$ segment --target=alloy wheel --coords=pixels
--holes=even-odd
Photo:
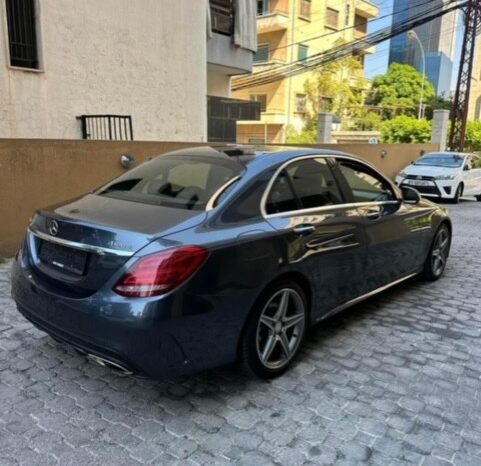
[[[266,368],[274,370],[279,369],[287,365],[296,353],[301,342],[306,322],[306,312],[304,302],[298,292],[293,289],[287,288],[283,288],[275,293],[267,302],[260,315],[257,327],[256,344],[258,357],[261,362]]]
[[[446,265],[447,260],[449,252],[450,240],[449,231],[445,228],[441,228],[438,232],[436,236],[432,250],[431,259],[432,269],[434,276],[440,276],[443,272]]]

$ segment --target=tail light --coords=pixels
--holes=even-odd
[[[195,246],[189,246],[187,247],[181,247],[153,254],[139,260],[121,279],[112,289],[119,295],[127,297],[148,297],[161,295],[166,293],[177,287],[183,283],[198,270],[209,254],[206,249]]]

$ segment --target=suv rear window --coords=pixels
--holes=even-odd
[[[234,160],[205,156],[188,156],[184,155],[170,156],[165,155],[145,163],[118,178],[96,192],[97,195],[110,197],[129,201],[189,210],[205,210],[207,204],[211,197],[224,185],[230,180],[240,175],[244,169],[242,165]]]

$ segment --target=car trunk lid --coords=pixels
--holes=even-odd
[[[204,220],[207,214],[203,211],[194,211],[145,204],[94,195],[89,195],[61,207],[47,208],[37,213],[30,224],[28,236],[29,251],[36,270],[45,283],[69,294],[86,296],[97,290],[110,278],[139,250],[157,238],[196,226]]]

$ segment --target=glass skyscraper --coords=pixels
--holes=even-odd
[[[449,95],[451,88],[451,80],[453,69],[453,62],[455,50],[457,13],[456,10],[414,29],[424,47],[426,58],[426,75],[435,88],[438,95]],[[389,58],[389,63],[400,63],[412,65],[421,72],[423,68],[422,56],[417,43],[409,39],[406,33],[391,39]],[[417,0],[394,0],[393,9],[393,23],[406,21],[420,14],[430,15],[434,7],[439,12],[446,4],[441,0],[435,0],[428,3]]]

